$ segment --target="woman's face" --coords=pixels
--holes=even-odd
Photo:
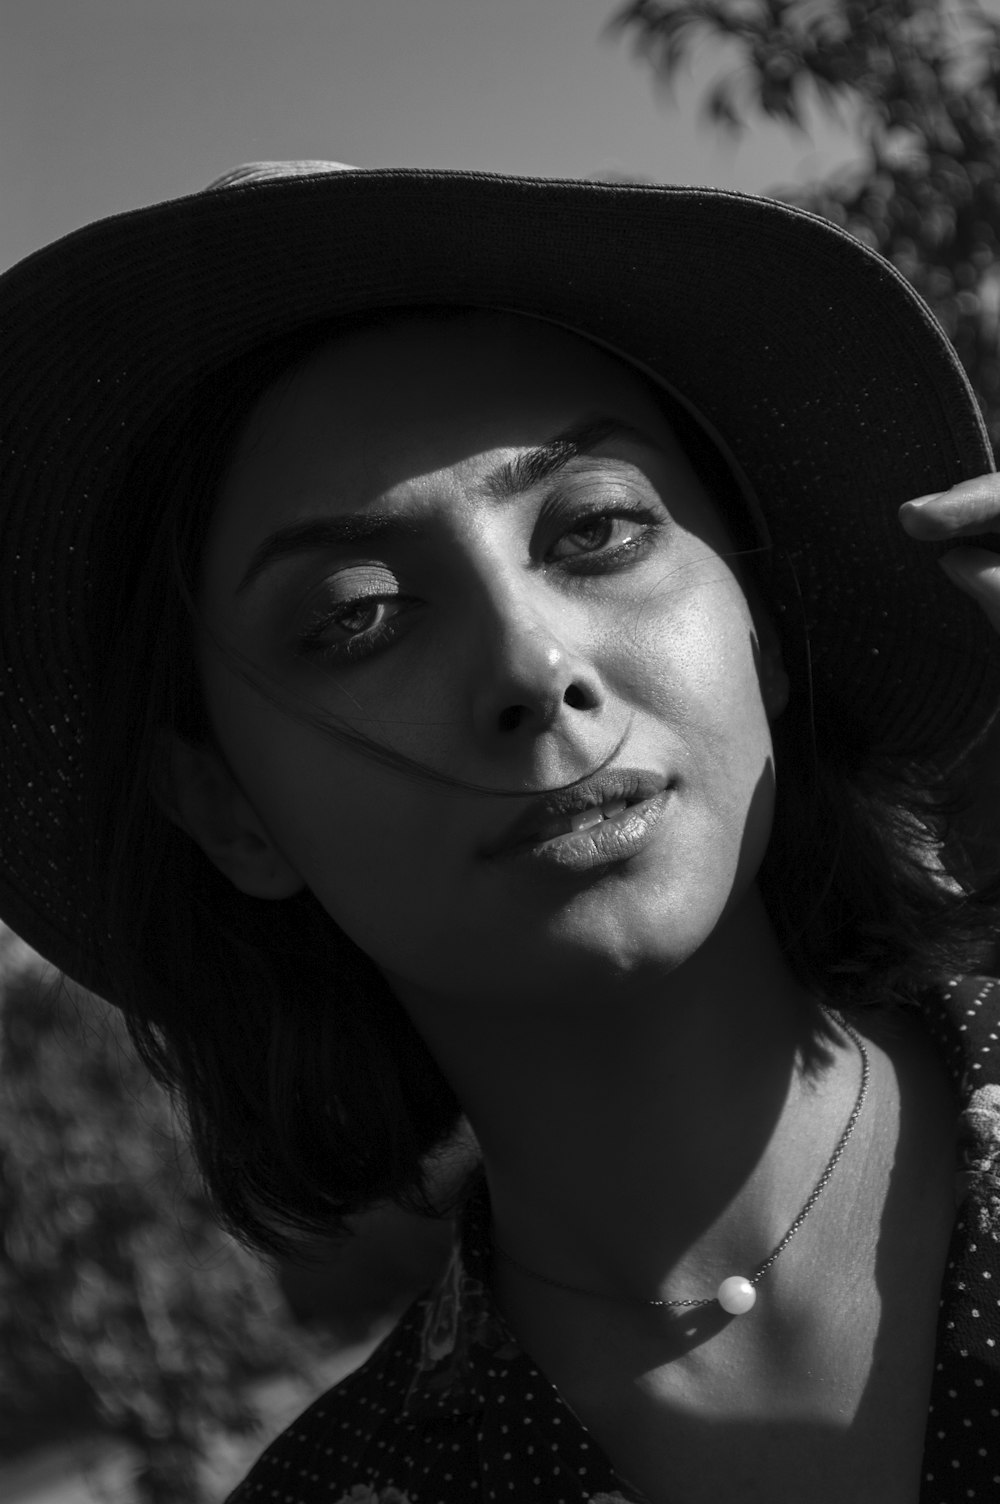
[[[773,650],[761,650],[723,526],[645,385],[629,368],[580,338],[528,319],[481,314],[459,321],[406,320],[331,344],[262,398],[243,429],[206,542],[200,591],[207,629],[200,658],[211,721],[239,788],[219,795],[232,822],[253,819],[262,856],[296,876],[398,989],[443,998],[577,997],[686,960],[748,892],[768,838],[773,793],[768,710],[780,709],[782,675]],[[409,775],[324,732],[322,717],[363,734],[444,776],[444,783]],[[580,801],[592,805],[579,832],[566,831],[577,809],[543,795],[604,769]],[[252,892],[272,889],[244,858],[235,881]],[[250,664],[266,687],[249,684],[237,659]],[[214,837],[210,855],[234,874]]]

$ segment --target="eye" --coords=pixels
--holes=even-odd
[[[324,635],[333,640],[350,641],[358,637],[369,637],[376,634],[385,627],[392,616],[395,603],[391,600],[373,599],[350,602],[331,611],[323,625]]]
[[[301,629],[298,639],[300,649],[304,654],[347,659],[367,656],[392,638],[405,603],[401,597],[388,598],[365,598],[340,604],[318,613]]]
[[[328,579],[307,603],[304,618],[296,633],[298,651],[303,655],[346,660],[367,656],[392,639],[410,602],[400,594],[394,578],[385,571],[350,570]]]
[[[553,557],[566,557],[574,554],[595,552],[614,544],[624,544],[640,530],[633,519],[600,514],[581,519],[568,532],[564,533],[550,552]]]
[[[646,552],[663,520],[649,510],[619,509],[596,511],[575,518],[567,529],[563,531],[547,551],[547,561],[581,569],[585,572],[614,568],[636,560]]]

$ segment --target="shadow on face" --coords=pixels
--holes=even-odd
[[[622,362],[571,333],[512,315],[474,313],[442,320],[418,315],[352,334],[321,349],[264,394],[245,424],[228,471],[202,556],[203,678],[212,726],[225,760],[177,746],[174,764],[176,818],[243,891],[280,899],[304,885],[396,984],[448,996],[509,988],[514,970],[532,990],[675,965],[700,945],[753,881],[770,820],[770,721],[788,690],[773,635],[758,630],[732,562],[733,545],[720,515],[680,448],[648,383]],[[657,807],[647,830],[621,842],[556,830],[543,808],[523,850],[539,797],[604,769]],[[418,778],[361,750],[330,730],[364,735],[435,776]],[[641,818],[609,783],[596,803],[624,826]]]

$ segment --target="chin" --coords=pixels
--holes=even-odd
[[[692,924],[690,914],[680,926],[661,914],[645,923],[637,923],[633,914],[628,923],[603,926],[594,923],[581,930],[570,926],[530,947],[511,947],[506,966],[493,973],[494,977],[509,968],[509,955],[515,954],[520,964],[517,977],[509,982],[522,996],[531,993],[541,1003],[570,993],[581,1002],[587,995],[606,999],[609,991],[620,993],[632,986],[646,988],[652,983],[663,980],[711,945],[717,914]]]
[[[545,939],[535,969],[554,979],[575,976],[582,991],[665,977],[698,958],[708,961],[717,956],[728,957],[737,941],[731,930],[745,916],[751,926],[762,912],[756,887],[751,879],[739,884],[713,884],[682,894],[657,892],[644,903],[631,894],[632,902],[618,907],[562,916],[562,922]]]

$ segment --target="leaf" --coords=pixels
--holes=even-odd
[[[714,85],[707,95],[703,105],[703,110],[712,123],[722,128],[729,134],[737,137],[742,135],[745,128],[745,123],[735,104],[733,96],[733,81],[728,78],[723,78]]]
[[[803,131],[809,83],[819,109],[840,121],[844,112],[864,154],[858,163],[806,189],[778,191],[777,195],[843,225],[899,265],[948,329],[983,406],[993,444],[1000,447],[1000,295],[992,279],[992,260],[973,254],[976,246],[1000,244],[1000,17],[972,0],[962,4],[961,26],[954,25],[954,7],[939,0],[644,0],[622,11],[623,33],[651,44],[660,37],[664,67],[674,71],[696,35],[723,58],[738,56],[737,67],[715,78],[703,95],[700,112],[713,128],[738,138],[758,120],[774,120],[791,130]]]
[[[247,1381],[270,1369],[301,1373],[318,1349],[290,1321],[269,1273],[217,1227],[193,1176],[189,1152],[176,1134],[173,1110],[132,1053],[110,1008],[81,993],[59,995],[40,989],[37,963],[28,960],[5,969],[0,1010],[0,1200],[0,1398],[13,1397],[13,1409],[0,1402],[0,1450],[39,1439],[43,1416],[64,1416],[69,1395],[75,1423],[118,1435],[140,1449],[150,1479],[189,1467],[205,1424],[243,1432],[254,1424],[255,1411],[245,1396]],[[178,1495],[195,1504],[197,1493]]]

